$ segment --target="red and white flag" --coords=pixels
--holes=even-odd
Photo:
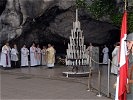
[[[125,40],[127,35],[127,11],[125,10],[122,21],[121,31],[120,44],[119,57],[119,61],[118,59],[119,63],[119,72],[117,78],[116,89],[115,100],[126,100],[126,87],[128,75],[128,64],[127,53],[127,49]]]

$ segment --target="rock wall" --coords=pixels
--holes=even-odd
[[[5,5],[5,10],[3,4],[3,12],[1,9],[0,22],[0,45],[2,45],[4,41],[9,41],[12,43],[17,41],[20,47],[22,44],[27,43],[27,45],[29,45],[34,41],[43,45],[48,43],[61,44],[67,44],[71,31],[72,27],[72,22],[75,21],[75,9],[74,4],[75,6],[75,0],[6,0],[8,1],[4,3]],[[118,28],[106,22],[102,22],[95,20],[84,14],[83,13],[81,9],[79,15],[79,19],[81,22],[81,27],[84,32],[82,33],[85,37],[85,43],[89,45],[89,42],[100,44],[108,43],[112,41],[113,38],[113,42],[117,41],[117,37],[119,36],[119,32],[118,35],[115,30],[118,30]],[[1,1],[0,4],[2,3]]]

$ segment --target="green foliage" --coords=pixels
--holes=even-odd
[[[92,17],[98,20],[102,17],[105,16],[109,15],[111,20],[112,20],[112,24],[113,24],[120,27],[121,25],[122,18],[123,14],[116,9],[115,0],[92,0],[92,4],[91,5],[87,4],[86,0],[76,0],[76,6],[79,8],[85,8],[90,14],[91,12]],[[128,31],[133,32],[133,12],[128,12]]]
[[[86,3],[85,0],[76,0],[76,7],[79,8],[85,8],[86,7]]]
[[[133,32],[133,12],[129,13],[128,14],[128,30],[131,32]]]
[[[122,14],[120,13],[116,13],[118,14],[112,14],[110,18],[111,18],[113,24],[117,26],[120,26],[121,24],[122,18]]]
[[[118,13],[118,14],[113,15],[112,14],[111,19],[114,25],[119,26],[121,26],[123,14],[122,13]],[[128,12],[127,18],[128,30],[128,31],[133,32],[133,12]]]
[[[99,19],[100,17],[112,14],[114,11],[115,6],[114,5],[114,0],[108,0],[110,1],[104,0],[95,0],[92,4],[92,5],[87,7],[90,12],[91,12],[96,19]]]
[[[92,4],[92,5],[87,4],[86,1],[87,0],[76,0],[76,6],[79,8],[84,8],[88,10],[88,12],[90,12],[93,16],[94,18],[98,19],[103,16],[108,15],[114,12],[115,5],[114,4],[114,0],[108,0],[110,1],[104,0],[94,0]]]

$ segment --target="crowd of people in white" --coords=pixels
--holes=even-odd
[[[34,66],[47,65],[48,68],[52,68],[54,67],[55,59],[55,51],[54,47],[50,44],[48,44],[48,47],[44,46],[43,47],[42,49],[41,49],[38,44],[36,48],[35,43],[32,44],[29,50],[28,49],[25,44],[23,46],[20,51],[20,54],[17,48],[17,46],[15,43],[11,49],[8,42],[2,47],[2,49],[0,55],[0,65],[4,68],[16,68],[20,66],[23,67],[28,66]],[[19,63],[19,53],[20,55],[20,63],[21,61],[20,65],[19,65],[18,61]]]
[[[43,66],[47,65],[48,68],[50,68],[54,67],[55,59],[55,51],[54,47],[50,44],[48,44],[48,48],[45,46],[44,45],[42,49],[41,49],[38,44],[36,47],[34,42],[29,49],[27,48],[25,44],[23,46],[20,51],[20,53],[18,51],[17,46],[15,43],[11,49],[8,42],[2,47],[2,49],[0,55],[0,65],[4,67],[2,68],[12,68],[10,67],[15,68],[21,66],[21,67],[28,66],[36,66],[45,65]],[[116,74],[117,74],[118,70],[118,54],[119,48],[119,44],[118,42],[115,46],[115,47],[112,53],[112,60],[111,73]],[[105,64],[108,64],[109,54],[109,50],[107,46],[105,44],[104,47],[102,51],[103,55],[103,62],[101,63]],[[90,46],[86,49],[88,50],[91,52],[93,48],[92,44],[90,42]],[[18,63],[20,60],[20,64]],[[91,55],[93,54],[89,54]],[[20,58],[19,56],[20,55]]]

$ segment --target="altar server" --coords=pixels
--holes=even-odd
[[[11,50],[11,64],[13,68],[15,68],[19,67],[18,60],[19,60],[18,57],[18,53],[17,46],[18,45],[14,44],[12,49]]]

